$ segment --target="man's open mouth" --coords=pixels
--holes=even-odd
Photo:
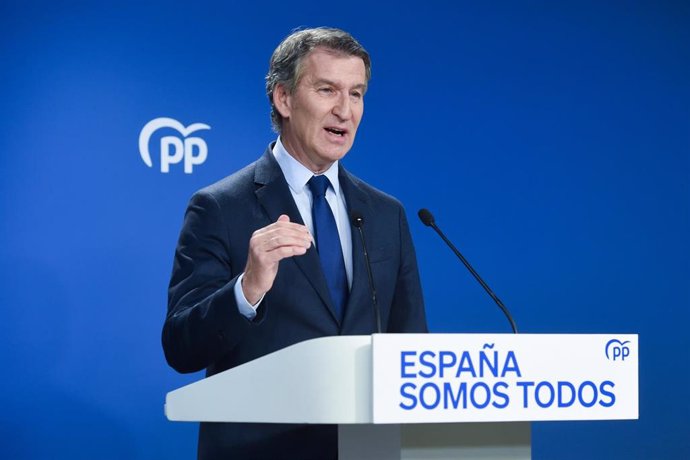
[[[327,127],[327,128],[324,129],[331,133],[335,134],[339,136],[344,136],[346,132],[345,130],[341,130],[341,129]]]

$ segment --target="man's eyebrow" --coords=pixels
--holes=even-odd
[[[339,84],[333,81],[323,78],[321,78],[314,81],[312,85],[316,86],[324,84],[336,87],[337,87],[341,86]],[[352,88],[355,89],[359,89],[365,91],[367,91],[366,90],[368,86],[366,83],[359,83]]]

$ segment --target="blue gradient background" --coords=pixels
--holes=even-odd
[[[177,374],[165,365],[160,342],[172,256],[186,203],[192,192],[256,159],[273,137],[262,82],[274,46],[295,26],[335,25],[359,37],[373,57],[373,77],[358,138],[345,163],[355,174],[398,197],[406,205],[418,254],[432,332],[509,332],[507,321],[437,237],[415,219],[417,208],[430,207],[438,222],[511,309],[523,333],[640,333],[640,421],[536,423],[533,430],[534,459],[690,458],[689,418],[690,200],[690,9],[688,2],[535,2],[305,3],[253,2],[248,6],[227,2],[3,2],[0,7],[0,325],[0,457],[8,459],[194,459],[197,425],[168,423],[163,416],[164,393],[202,376]],[[188,176],[178,164],[168,175],[144,165],[137,150],[138,133],[146,122],[161,115],[213,127],[199,134],[209,143],[209,159]]]

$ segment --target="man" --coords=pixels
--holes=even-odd
[[[163,345],[168,363],[181,373],[206,369],[207,377],[301,341],[324,336],[370,334],[376,329],[362,244],[349,221],[352,210],[362,214],[384,332],[427,332],[426,322],[415,254],[401,203],[352,176],[338,162],[350,151],[363,111],[364,96],[370,76],[370,57],[361,45],[347,33],[337,29],[319,28],[294,32],[277,47],[271,59],[266,85],[274,127],[280,135],[258,161],[195,194],[189,204],[178,244],[169,291],[168,312],[163,331]],[[337,430],[335,426],[201,423],[199,439],[199,459],[231,458],[324,459],[337,458]],[[250,388],[234,388],[252,398],[262,398]]]

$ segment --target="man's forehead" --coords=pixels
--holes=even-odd
[[[302,62],[302,77],[307,77],[311,82],[322,81],[332,83],[343,82],[347,81],[348,85],[366,86],[366,71],[364,62],[362,58],[336,50],[332,50],[327,48],[319,47],[308,54]]]

